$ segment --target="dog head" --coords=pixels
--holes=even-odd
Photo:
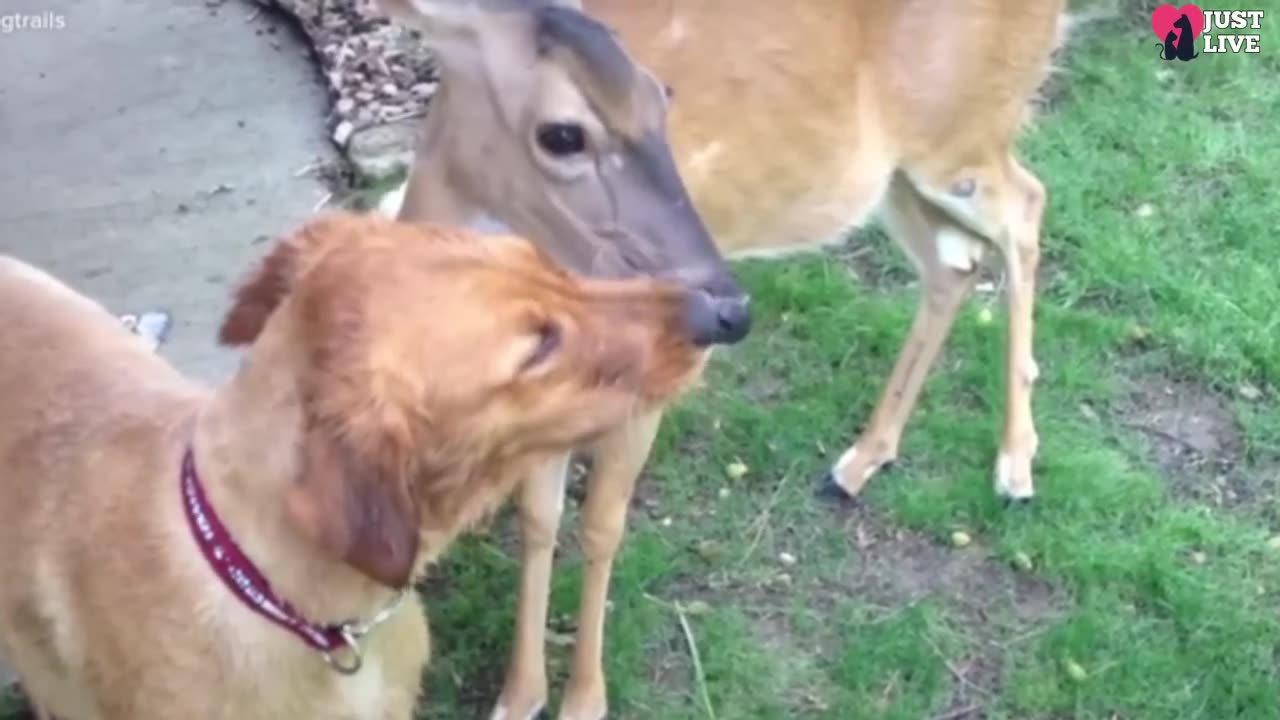
[[[590,281],[560,271],[530,243],[514,236],[487,236],[441,226],[408,224],[370,217],[333,213],[310,221],[292,237],[279,243],[240,289],[219,333],[224,345],[250,344],[266,333],[281,333],[289,346],[304,417],[299,477],[287,499],[288,514],[308,536],[377,582],[400,587],[411,578],[423,530],[449,524],[459,501],[494,469],[574,447],[638,412],[670,401],[687,386],[705,358],[689,337],[685,291],[648,280]]]

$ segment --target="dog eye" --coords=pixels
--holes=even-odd
[[[554,156],[563,157],[584,152],[586,145],[585,131],[581,125],[570,123],[548,123],[539,127],[537,133],[537,143],[545,151]]]
[[[521,368],[522,371],[528,371],[544,363],[559,349],[561,342],[561,333],[559,327],[552,323],[544,323],[537,329],[537,344],[532,352],[526,359]]]

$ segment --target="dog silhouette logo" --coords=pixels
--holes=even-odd
[[[1152,29],[1162,41],[1155,46],[1161,49],[1160,58],[1166,61],[1189,61],[1198,57],[1200,53],[1196,52],[1195,41],[1204,31],[1206,22],[1204,13],[1197,5],[1187,4],[1179,8],[1167,3],[1155,9],[1152,16]]]

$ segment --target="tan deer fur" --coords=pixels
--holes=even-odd
[[[896,459],[903,428],[981,262],[1002,258],[1009,303],[1004,422],[994,474],[995,490],[1008,499],[1033,497],[1032,462],[1039,444],[1031,408],[1032,385],[1038,374],[1032,342],[1040,227],[1047,196],[1044,185],[1015,158],[1014,143],[1067,29],[1064,0],[586,0],[585,11],[615,30],[630,57],[671,88],[666,133],[688,192],[721,253],[729,257],[775,256],[840,240],[854,227],[878,216],[922,276],[920,307],[871,417],[831,468],[831,488],[853,496],[878,469]],[[586,566],[574,659],[559,718],[598,720],[606,711],[602,650],[604,603],[612,560],[623,533],[627,503],[660,421],[650,416],[619,430],[598,445],[581,524]],[[511,666],[493,720],[525,720],[541,709],[547,694],[543,640],[552,550],[561,510],[564,462],[528,482],[520,499],[525,539],[521,599]],[[434,219],[468,206],[453,195],[445,167],[473,187],[516,172],[529,158],[495,153],[481,166],[461,168],[449,162],[451,151],[432,141],[428,135],[415,160],[412,180],[382,207],[407,219]],[[590,122],[612,133],[608,107],[590,102],[588,91],[559,86],[539,98],[571,115],[586,111]],[[522,67],[454,62],[452,79],[501,74],[492,84],[510,86],[525,73]],[[546,202],[542,186],[522,188],[486,207],[489,213]],[[485,108],[442,103],[431,109],[437,115],[483,116]],[[419,9],[466,5],[483,10],[485,3],[395,0]],[[488,21],[477,18],[472,28],[483,37]],[[537,239],[538,229],[516,227]],[[521,88],[537,95],[542,85]]]

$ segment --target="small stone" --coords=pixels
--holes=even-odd
[[[1199,551],[1195,551],[1190,554],[1190,558],[1193,563],[1197,565],[1204,565],[1207,561],[1207,555],[1203,552]]]
[[[787,552],[781,552],[778,557],[779,561],[783,564],[789,566],[795,565],[797,562],[797,557]]]
[[[1154,207],[1149,203],[1143,203],[1137,207],[1135,211],[1135,215],[1140,218],[1150,218],[1154,213]]]
[[[719,490],[718,495],[721,500],[726,499],[730,497],[731,493],[730,488],[724,487]]]
[[[546,634],[546,639],[549,645],[563,647],[572,647],[576,641],[575,636],[571,633],[563,633],[548,630]]]
[[[664,527],[671,527],[673,523],[673,519],[669,516],[663,518],[659,523]]]
[[[1145,326],[1135,324],[1130,328],[1129,333],[1130,339],[1137,342],[1142,342],[1148,339],[1151,335],[1151,330]]]
[[[971,535],[964,531],[959,530],[952,532],[950,537],[952,545],[957,548],[962,548],[968,546],[972,541]]]
[[[701,540],[695,548],[695,552],[705,560],[713,562],[717,560],[723,555],[720,547],[715,541],[709,540]]]
[[[378,113],[379,118],[383,120],[388,120],[404,115],[404,108],[394,105],[387,105],[379,108]]]
[[[1244,399],[1251,402],[1259,400],[1262,396],[1262,391],[1254,385],[1247,383],[1240,386],[1239,391],[1240,396]]]
[[[352,123],[344,120],[337,125],[333,132],[333,141],[340,146],[345,147],[354,131],[354,127]]]
[[[426,82],[424,83],[418,83],[412,86],[410,89],[411,94],[418,97],[427,97],[433,94],[437,88],[437,84],[433,82]]]
[[[351,97],[341,97],[335,105],[335,109],[338,114],[345,116],[349,115],[355,108],[356,103]]]
[[[393,83],[386,83],[381,86],[381,91],[384,95],[395,96],[399,93],[399,88]]]
[[[355,96],[356,100],[363,103],[368,103],[373,101],[375,97],[375,94],[367,90],[362,90],[356,91]]]

